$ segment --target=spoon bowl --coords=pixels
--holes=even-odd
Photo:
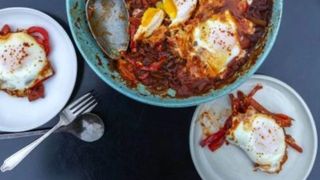
[[[87,113],[80,116],[69,125],[61,128],[54,132],[58,133],[63,132],[69,133],[73,135],[83,141],[88,142],[93,142],[98,140],[103,136],[104,132],[104,128],[105,128],[103,120],[98,116],[94,114],[90,113]],[[50,128],[45,129],[24,132],[10,133],[0,133],[0,140],[20,138],[34,136],[39,136],[44,134],[50,130]]]
[[[124,1],[122,0],[88,0],[86,4],[86,16],[90,31],[100,47],[106,55],[113,59],[119,58],[120,53],[118,52],[127,50],[129,42],[129,36],[128,32],[129,22],[129,15],[128,10]]]
[[[97,115],[92,113],[88,113],[81,115],[77,121],[69,126],[65,129],[65,132],[67,132],[73,135],[86,142],[93,142],[98,140],[103,136],[105,127],[104,128],[104,123],[102,119]]]

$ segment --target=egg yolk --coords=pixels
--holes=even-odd
[[[153,19],[154,16],[160,11],[161,11],[161,9],[155,8],[148,8],[145,12],[142,18],[141,23],[142,26],[145,27],[149,25]]]
[[[159,9],[164,9],[163,4],[164,3],[160,1],[156,3],[156,7]]]
[[[172,19],[176,18],[177,14],[177,8],[173,0],[163,0],[163,7],[164,11],[168,14],[171,19]]]

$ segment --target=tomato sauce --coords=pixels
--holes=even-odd
[[[272,0],[255,0],[249,5],[246,0],[232,0],[200,1],[192,15],[182,26],[194,23],[193,21],[204,22],[215,14],[229,10],[237,22],[237,31],[239,35],[241,48],[246,50],[246,55],[242,58],[236,61],[231,61],[224,72],[214,77],[206,76],[194,77],[186,70],[186,66],[191,66],[200,67],[201,60],[195,56],[190,63],[172,50],[172,41],[170,41],[170,33],[167,28],[170,23],[169,17],[165,18],[162,26],[157,31],[157,36],[153,37],[155,43],[145,43],[141,41],[134,41],[133,37],[140,24],[143,13],[148,7],[154,7],[159,0],[126,0],[129,9],[130,19],[130,25],[129,32],[131,36],[130,44],[128,50],[121,53],[122,57],[117,62],[116,68],[128,85],[133,88],[139,83],[145,85],[149,91],[157,95],[167,96],[168,89],[173,89],[176,93],[175,97],[180,98],[184,98],[199,95],[203,95],[213,89],[218,89],[227,84],[231,83],[254,64],[263,47],[272,11],[273,4]],[[247,29],[246,20],[250,21],[254,24],[255,30],[253,34],[244,33]],[[221,4],[217,6],[217,2]]]

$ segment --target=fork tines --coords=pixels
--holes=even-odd
[[[96,99],[94,95],[93,96],[93,91],[90,91],[70,104],[67,108],[68,109],[75,115],[79,115],[85,113],[87,113],[93,110],[97,104],[98,104]]]

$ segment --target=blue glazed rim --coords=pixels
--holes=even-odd
[[[280,27],[282,16],[283,4],[283,0],[274,0],[273,12],[269,29],[263,49],[256,61],[252,66],[232,83],[220,89],[212,91],[204,95],[181,99],[179,98],[169,98],[157,96],[139,92],[135,89],[127,87],[124,82],[119,79],[119,75],[111,71],[108,66],[109,61],[97,45],[90,32],[85,21],[85,11],[76,11],[77,8],[84,8],[84,0],[66,0],[66,6],[69,26],[71,30],[73,38],[80,52],[92,70],[106,83],[114,89],[130,98],[146,104],[164,107],[169,107],[174,108],[195,106],[218,98],[225,95],[234,90],[238,87],[254,74],[266,59],[274,44],[278,34]],[[99,62],[93,60],[94,56],[97,57]],[[88,46],[91,48],[89,52],[85,51],[88,50]],[[101,59],[106,60],[101,62]],[[102,62],[103,66],[100,66]],[[82,30],[86,32],[81,32]]]

